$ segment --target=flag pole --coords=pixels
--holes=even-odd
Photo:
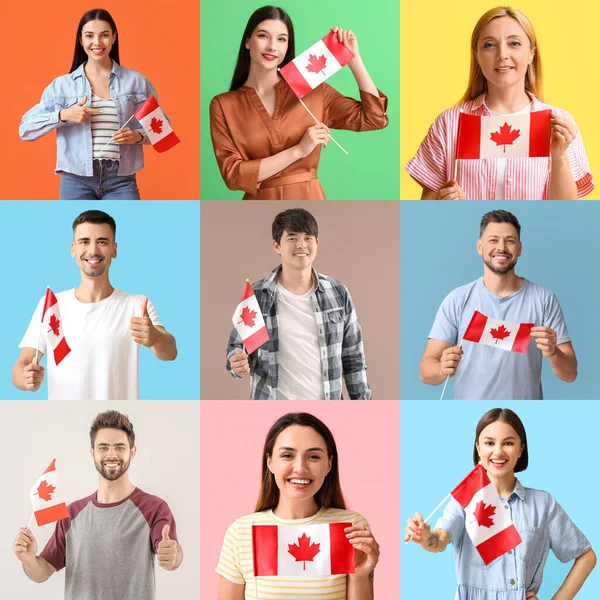
[[[31,517],[27,526],[27,528],[29,531],[34,517],[34,513],[33,511]]]
[[[319,124],[321,123],[300,98],[299,99],[299,100],[302,105],[310,115],[315,121],[318,125]],[[348,153],[330,134],[330,140],[334,142],[347,156],[349,154]]]
[[[450,497],[452,493],[449,493],[436,507],[428,516],[423,522],[424,524],[428,522],[430,519],[441,507]],[[409,539],[405,541],[405,546],[409,543],[412,538],[413,537],[409,537]]]
[[[254,588],[255,600],[258,600],[257,581],[257,577],[254,571],[255,571],[256,566],[254,554],[254,519],[251,523],[252,539],[252,543],[253,553],[252,557],[253,561],[253,568],[254,584]]]
[[[34,360],[34,364],[38,365],[39,348],[41,341],[42,333],[43,319],[43,315],[42,313],[42,318],[40,324],[38,339],[38,341],[36,349],[36,354]],[[50,290],[49,285],[47,285],[47,290]],[[44,298],[44,306],[46,300]],[[46,298],[48,292],[46,292]]]
[[[448,381],[449,381],[450,376],[449,374],[446,378],[442,392],[440,399],[441,400],[443,400]],[[456,347],[459,349],[463,348],[462,347],[463,340],[461,340],[461,341]]]
[[[135,112],[119,129],[120,130],[126,126],[135,116]],[[111,135],[111,139],[100,151],[100,153],[102,153],[106,147],[110,144],[112,140],[112,136]]]

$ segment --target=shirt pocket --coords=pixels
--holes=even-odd
[[[523,541],[516,549],[518,558],[524,562],[527,567],[535,567],[540,563],[543,547],[543,532],[541,528],[522,528],[518,530]]]
[[[486,565],[476,549],[473,550],[473,555],[471,558],[471,564],[479,569],[484,570],[488,570],[502,559],[504,557],[500,556],[493,561],[487,565]]]
[[[326,340],[326,345],[329,346],[336,344],[341,344],[343,340],[344,326],[345,316],[342,308],[334,309],[323,312],[323,322],[325,330]]]
[[[79,96],[73,95],[71,96],[58,96],[54,98],[55,108],[59,110],[68,108],[83,100],[84,96]]]

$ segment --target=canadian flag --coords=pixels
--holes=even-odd
[[[135,117],[141,124],[155,150],[161,153],[171,148],[180,142],[171,127],[157,101],[154,96],[150,96],[144,103],[135,113]]]
[[[37,524],[40,526],[57,521],[61,519],[69,517],[66,503],[62,500],[55,463],[57,459],[53,459],[49,466],[39,478],[31,489],[30,493],[30,497]]]
[[[242,340],[246,349],[247,354],[250,354],[269,340],[268,332],[259,305],[249,281],[247,279],[244,292],[236,309],[232,317],[232,321]]]
[[[548,157],[550,153],[551,127],[551,110],[542,110],[518,115],[480,116],[464,113],[459,114],[458,140],[456,155],[456,159],[465,159],[523,157]]]
[[[353,573],[355,569],[354,550],[343,529],[353,526],[347,521],[327,524],[283,525],[252,525],[252,539],[254,576],[326,577],[331,575]]]
[[[354,58],[354,54],[343,44],[338,41],[337,33],[330,31],[327,35],[294,59],[279,71],[299,99],[303,97],[339,70]]]
[[[48,343],[53,349],[55,364],[58,365],[71,351],[65,338],[58,302],[52,290],[48,287],[46,293],[42,317],[42,326],[46,325],[48,328],[46,332]]]
[[[514,323],[485,316],[480,311],[475,311],[463,336],[463,340],[484,344],[505,350],[515,352],[526,353],[531,338],[530,333],[534,323]]]
[[[467,532],[483,561],[487,565],[521,543],[522,539],[512,522],[510,511],[506,509],[505,503],[501,501],[497,492],[491,483],[483,467],[479,463],[451,493],[454,498],[465,510],[465,525]]]

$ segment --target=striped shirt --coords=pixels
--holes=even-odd
[[[120,127],[115,103],[112,98],[104,99],[92,94],[91,108],[102,110],[102,114],[92,114],[91,119],[91,126],[93,150],[93,160],[101,159],[120,160],[120,147],[115,143],[111,143],[106,147],[112,136]]]
[[[496,200],[498,165],[498,158],[489,158],[474,160],[455,160],[459,116],[461,112],[482,116],[490,116],[490,111],[485,103],[485,93],[476,99],[464,102],[445,111],[436,118],[414,157],[404,167],[421,186],[437,191],[448,181],[454,177],[455,162],[457,167],[456,178],[465,193],[467,199],[476,200]],[[507,158],[504,178],[505,200],[543,200],[548,198],[550,182],[551,164],[551,156],[541,158]],[[570,168],[577,186],[577,197],[581,198],[589,194],[594,188],[592,177],[580,131],[567,150]],[[531,112],[549,109],[566,119],[573,121],[573,117],[565,111],[546,104],[531,95]]]
[[[336,508],[325,509],[321,508],[316,514],[305,519],[288,520],[279,518],[270,510],[247,515],[235,521],[226,532],[216,573],[233,583],[245,586],[245,600],[256,600],[253,570],[252,543],[252,525],[274,525],[283,526],[309,523],[320,524],[339,522],[349,522],[360,527],[370,527],[365,518],[356,512]],[[293,577],[258,577],[256,583],[259,600],[346,600],[347,586],[347,575],[334,575],[329,577],[312,579]]]

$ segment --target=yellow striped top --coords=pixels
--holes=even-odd
[[[91,127],[93,150],[93,159],[99,159],[120,160],[120,149],[118,144],[109,142],[112,136],[119,128],[119,121],[114,100],[112,98],[104,99],[92,94],[91,109],[102,109],[102,114],[91,115]]]
[[[346,600],[347,575],[334,575],[329,577],[312,579],[293,577],[258,577],[256,583],[258,599],[255,595],[255,583],[253,573],[252,544],[252,524],[259,525],[295,525],[307,523],[330,523],[347,521],[361,527],[368,527],[368,522],[363,516],[355,512],[341,509],[321,509],[314,515],[305,519],[286,520],[278,518],[271,510],[254,513],[240,518],[233,523],[226,532],[216,572],[233,583],[245,586],[245,600]]]

